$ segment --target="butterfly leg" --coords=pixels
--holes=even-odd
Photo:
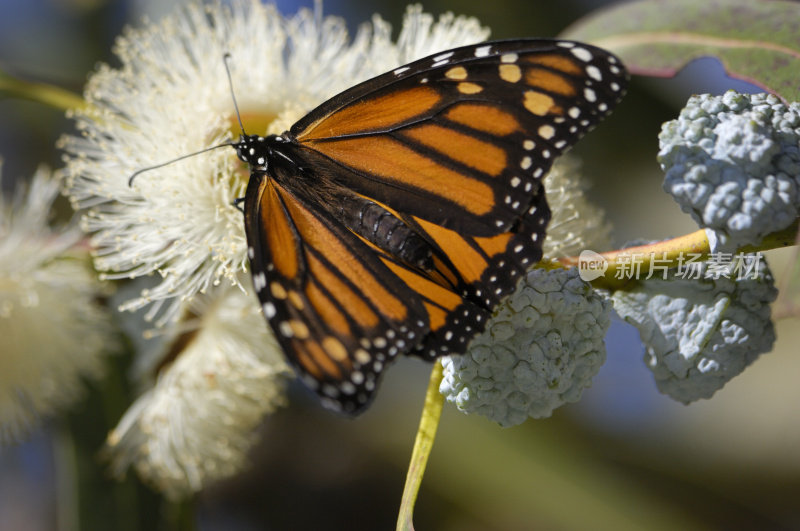
[[[239,197],[235,199],[234,199],[231,205],[238,209],[238,210],[244,214],[244,209],[242,205],[245,201],[245,197]]]

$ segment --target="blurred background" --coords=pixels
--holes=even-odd
[[[792,319],[777,322],[777,346],[710,399],[684,407],[657,392],[635,329],[615,319],[607,338],[608,361],[580,402],[557,410],[552,417],[504,430],[480,417],[466,417],[447,404],[419,498],[415,520],[417,530],[616,529],[800,529],[800,361],[797,355],[800,331]],[[430,367],[417,359],[403,359],[387,373],[378,399],[368,412],[353,422],[324,412],[298,385],[289,391],[292,406],[265,420],[250,470],[199,495],[194,508],[199,530],[393,529]],[[696,226],[661,189],[662,175],[655,159],[661,122],[674,118],[690,93],[752,89],[726,77],[715,60],[700,60],[672,80],[634,79],[628,95],[613,115],[574,149],[592,186],[588,196],[604,208],[614,226],[614,246],[634,238],[662,239],[696,230]],[[125,25],[169,12],[177,1],[0,0],[0,70],[21,78],[54,84],[80,93],[88,75],[100,61],[115,64],[110,45]],[[0,531],[66,529],[79,520],[71,507],[106,514],[107,529],[151,529],[182,521],[179,507],[161,504],[155,494],[131,477],[119,488],[110,490],[99,458],[80,462],[98,492],[96,498],[75,500],[75,490],[60,480],[59,463],[73,443],[63,443],[63,430],[52,423],[24,443],[0,449]],[[0,156],[3,160],[3,189],[8,191],[15,179],[29,177],[41,162],[58,168],[60,155],[53,145],[72,126],[62,113],[40,104],[16,99],[0,99]],[[602,1],[438,0],[424,2],[425,11],[437,14],[447,11],[474,16],[492,29],[492,37],[555,36],[574,21],[607,3]],[[371,0],[326,0],[323,12],[346,18],[352,30],[378,12],[398,29],[406,4]],[[90,395],[66,421],[86,446],[99,448],[113,422]],[[772,251],[766,255],[779,282],[792,257],[790,251]],[[281,0],[276,4],[287,15],[312,3]]]

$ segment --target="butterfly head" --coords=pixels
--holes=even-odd
[[[241,135],[239,139],[233,146],[235,148],[238,158],[244,162],[248,163],[252,169],[257,169],[266,171],[269,161],[273,155],[273,151],[270,145],[271,137],[265,137],[257,135]]]

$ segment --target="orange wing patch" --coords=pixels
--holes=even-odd
[[[327,295],[324,294],[316,284],[310,282],[306,289],[306,297],[314,309],[324,322],[326,322],[332,330],[342,336],[352,336],[352,331],[346,317]],[[376,322],[376,318],[369,314],[373,313],[368,308],[357,314],[362,317],[357,320],[367,326],[369,322]]]
[[[361,289],[363,295],[368,298],[382,314],[396,321],[404,321],[407,317],[407,306],[385,288],[379,279],[366,269],[362,263],[319,219],[315,217],[297,202],[290,198],[286,202],[287,208],[302,238],[339,269],[339,273]],[[321,282],[327,287],[329,283],[338,287],[338,291],[334,292],[336,298],[347,297],[355,303],[361,302],[359,296],[354,293],[319,261],[309,255],[309,266],[313,274],[322,280],[328,280]],[[364,310],[364,319],[369,319],[370,313]]]
[[[459,280],[455,271],[443,263],[439,257],[434,255],[433,261],[434,267],[434,271],[429,274],[431,279],[443,286],[457,286]]]
[[[418,218],[413,218],[420,226],[436,243],[451,260],[462,279],[469,284],[478,282],[488,265],[484,257],[456,232]]]
[[[445,326],[447,320],[448,312],[445,310],[429,302],[425,301],[424,304],[425,308],[428,313],[431,331],[436,332]]]
[[[538,116],[544,116],[549,113],[560,114],[564,111],[560,107],[556,106],[552,97],[544,93],[531,90],[525,91],[523,104],[527,110]]]
[[[567,97],[574,97],[577,92],[575,85],[568,79],[563,76],[542,68],[528,68],[525,74],[525,82],[529,85],[533,87],[546,90]]]
[[[521,125],[513,115],[495,106],[483,104],[471,103],[460,103],[452,107],[445,112],[444,116],[448,119],[456,123],[467,126],[473,129],[497,136],[504,136],[523,130]]]
[[[299,361],[307,371],[315,377],[321,380],[332,379],[338,380],[342,378],[343,373],[342,369],[323,349],[317,341],[295,341],[293,343]]]
[[[441,95],[435,90],[429,87],[420,86],[404,90],[399,90],[383,96],[353,104],[335,113],[331,114],[312,124],[304,131],[297,135],[297,140],[301,142],[337,137],[354,134],[362,134],[366,132],[385,129],[404,122],[429,111],[441,100]]]
[[[281,253],[275,256],[273,263],[280,274],[287,278],[295,278],[298,270],[298,258],[296,254],[296,239],[292,231],[290,223],[283,208],[273,183],[269,180],[264,180],[261,185],[262,191],[260,209],[262,213],[261,221],[262,225],[261,229],[267,240],[270,249],[281,249]]]
[[[474,240],[489,257],[491,257],[503,253],[507,250],[509,243],[513,236],[513,233],[507,232],[491,237],[475,237]]]
[[[561,71],[573,75],[581,75],[583,72],[582,68],[573,60],[568,57],[563,55],[547,54],[543,54],[541,55],[535,55],[523,56],[521,61],[532,64],[536,64]]]
[[[317,258],[312,256],[308,258],[310,273],[324,286],[331,292],[335,299],[344,305],[350,313],[362,327],[370,328],[378,324],[379,319],[376,313],[365,302],[361,296],[354,291],[329,269],[322,264]]]
[[[405,187],[409,185],[438,196],[443,189],[457,191],[447,198],[461,206],[472,214],[480,216],[488,213],[494,208],[494,195],[491,186],[477,179],[469,177],[448,168],[429,157],[423,155],[386,135],[375,135],[366,137],[352,138],[340,140],[308,142],[309,146],[330,158],[361,172],[380,177],[389,182],[397,183]]]
[[[429,124],[409,128],[403,131],[403,135],[477,171],[496,177],[504,170],[507,164],[507,159],[505,150],[497,145],[480,140],[472,136],[436,124]]]
[[[387,259],[383,259],[385,264],[412,289],[426,298],[434,302],[439,306],[452,309],[461,304],[461,297],[444,287],[414,272]]]
[[[423,299],[423,303],[428,315],[430,330],[435,333],[445,325],[448,314],[464,302],[461,297],[449,289],[438,284],[412,271],[389,260],[383,259],[384,263],[413,290],[420,294]]]

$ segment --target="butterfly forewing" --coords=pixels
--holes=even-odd
[[[623,92],[626,74],[609,53],[591,46],[561,41],[524,40],[500,42],[460,48],[418,61],[351,88],[320,106],[290,130],[299,142],[354,171],[342,176],[344,184],[401,211],[453,229],[485,237],[509,228],[530,206],[530,194],[555,159],[612,108]]]
[[[416,61],[353,87],[317,107],[277,140],[266,169],[252,178],[245,208],[255,283],[262,305],[288,356],[308,384],[337,409],[357,412],[368,403],[381,369],[398,353],[412,353],[431,359],[444,354],[463,353],[471,337],[483,330],[494,306],[514,288],[521,274],[542,258],[542,245],[550,215],[541,181],[555,159],[603,117],[623,95],[626,71],[610,53],[578,42],[518,39],[463,47]]]

